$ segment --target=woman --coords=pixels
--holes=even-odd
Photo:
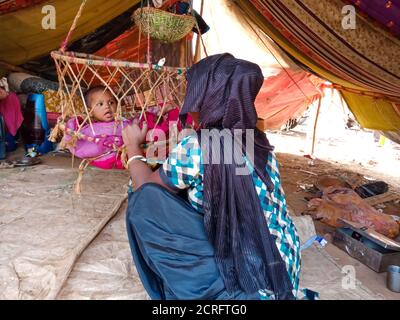
[[[151,298],[156,299],[296,299],[302,291],[298,290],[300,266],[300,242],[295,228],[286,210],[286,201],[280,182],[277,160],[265,135],[256,128],[257,117],[254,102],[264,80],[261,70],[256,64],[235,58],[228,53],[205,58],[190,69],[187,75],[188,85],[185,101],[180,114],[182,121],[189,113],[201,129],[196,134],[185,137],[173,150],[160,169],[154,172],[150,170],[140,157],[143,152],[140,147],[146,137],[146,127],[140,128],[135,124],[124,129],[123,137],[130,160],[129,167],[135,191],[130,194],[127,215],[127,227],[132,253],[141,279]],[[235,156],[239,152],[246,164],[247,174],[237,175],[240,164],[228,160],[225,152],[228,148]],[[233,150],[219,132],[230,133],[233,141],[237,141],[238,129],[244,142],[240,148],[237,142],[233,142]],[[177,195],[186,188],[188,201]],[[253,130],[254,139],[245,134],[247,128]],[[219,156],[220,163],[209,161],[213,155]],[[209,150],[204,149],[211,137],[214,141]],[[244,152],[254,147],[254,156]]]

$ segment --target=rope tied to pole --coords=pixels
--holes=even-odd
[[[64,53],[66,50],[68,44],[72,35],[73,31],[76,29],[77,23],[82,14],[84,8],[86,4],[87,0],[82,0],[82,2],[78,11],[76,15],[68,33],[66,37],[63,42],[62,42],[60,47],[60,51]]]

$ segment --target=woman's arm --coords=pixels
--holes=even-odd
[[[132,160],[129,165],[129,170],[132,180],[132,188],[135,192],[139,188],[146,183],[156,183],[166,188],[172,192],[176,192],[163,182],[160,176],[159,169],[153,172],[147,164],[140,160]],[[141,130],[137,123],[133,123],[125,128],[122,133],[124,143],[127,149],[127,154],[129,158],[136,155],[143,155],[143,151],[139,146],[145,142],[147,131],[147,123],[143,123],[142,129]]]

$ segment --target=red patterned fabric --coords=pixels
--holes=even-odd
[[[0,1],[0,15],[19,10],[25,8],[33,6],[47,1],[45,0],[6,0],[4,1]]]
[[[139,27],[133,27],[122,34],[110,42],[105,46],[96,52],[95,55],[114,59],[128,61],[133,61],[137,62],[144,61],[145,55],[147,51],[147,38],[143,34],[139,35]],[[139,42],[139,37],[140,39],[140,45]]]

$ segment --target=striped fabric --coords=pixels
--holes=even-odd
[[[293,286],[293,295],[299,299],[308,299],[310,290],[305,289],[299,290],[299,279],[301,263],[300,248],[300,241],[295,227],[287,211],[285,195],[281,184],[278,165],[275,155],[271,151],[267,165],[267,170],[274,185],[274,191],[269,193],[265,184],[257,175],[247,160],[246,163],[252,175],[253,181],[265,215],[270,232],[274,237],[279,251],[282,257],[285,262],[288,273]],[[187,136],[174,148],[169,157],[164,163],[160,170],[163,181],[172,188],[177,188],[181,190],[188,189],[188,199],[191,204],[199,213],[203,213],[203,185],[204,167],[202,163],[201,150],[197,136]],[[265,300],[275,299],[273,293],[266,290],[260,290],[260,299]]]

